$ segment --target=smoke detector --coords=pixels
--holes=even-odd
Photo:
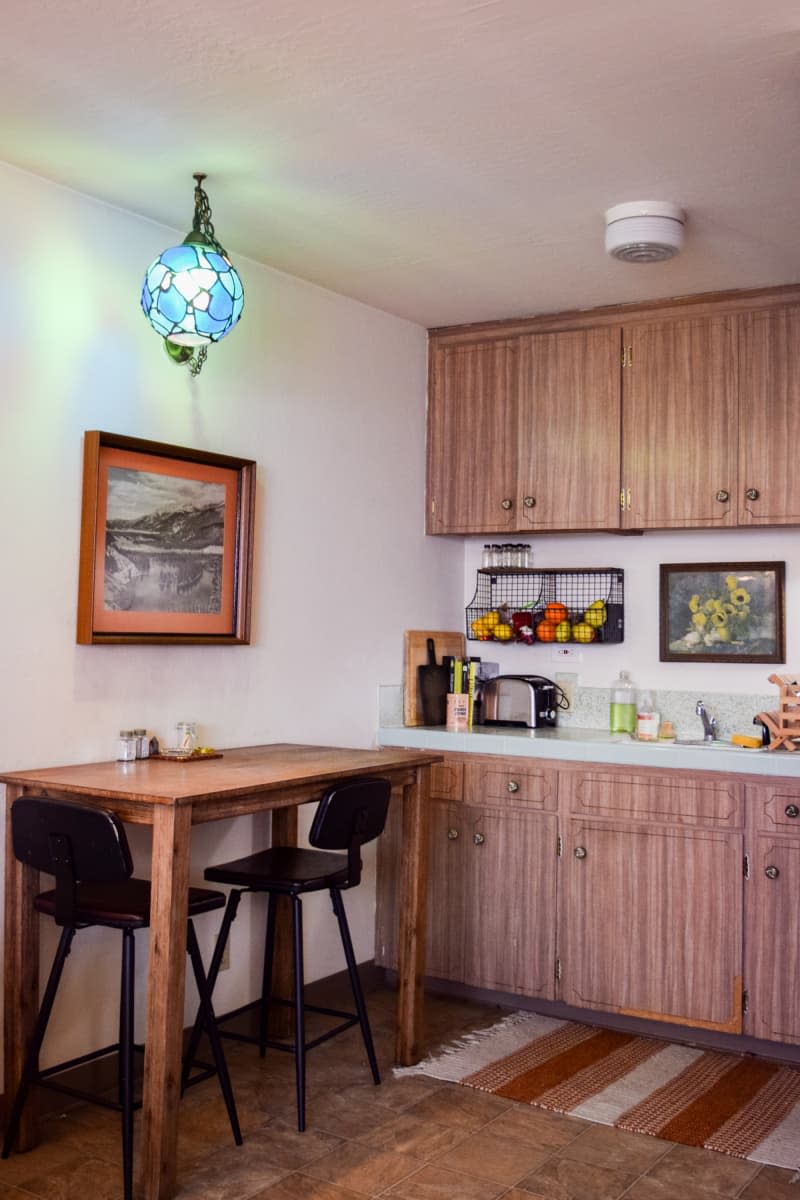
[[[640,263],[653,263],[667,260],[678,254],[683,244],[683,233],[686,215],[683,209],[673,203],[657,201],[639,201],[619,204],[608,209],[605,214],[606,224],[605,248],[608,253],[621,261]]]

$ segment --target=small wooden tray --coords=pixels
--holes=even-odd
[[[194,753],[187,756],[183,756],[162,754],[150,755],[149,758],[155,760],[185,763],[223,758],[223,753],[216,751],[209,754],[202,754]]]

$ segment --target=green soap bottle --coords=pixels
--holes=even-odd
[[[614,733],[634,733],[636,729],[636,701],[634,685],[627,671],[621,670],[618,679],[612,683],[610,697],[610,731]]]

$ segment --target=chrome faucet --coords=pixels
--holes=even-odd
[[[695,714],[700,717],[702,721],[705,741],[714,741],[716,737],[717,727],[716,717],[709,717],[702,700],[697,700]]]

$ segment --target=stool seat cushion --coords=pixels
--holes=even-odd
[[[348,855],[295,847],[274,847],[225,864],[216,865],[206,869],[205,878],[212,882],[224,883],[253,890],[273,890],[283,892],[320,890],[348,886]]]
[[[132,878],[127,880],[110,883],[79,883],[76,889],[77,923],[97,925],[115,928],[143,928],[149,925],[151,886],[149,881]],[[188,917],[222,908],[227,900],[224,893],[202,888],[189,888],[188,899]],[[56,893],[54,889],[38,894],[34,901],[35,910],[54,917],[56,910]]]

